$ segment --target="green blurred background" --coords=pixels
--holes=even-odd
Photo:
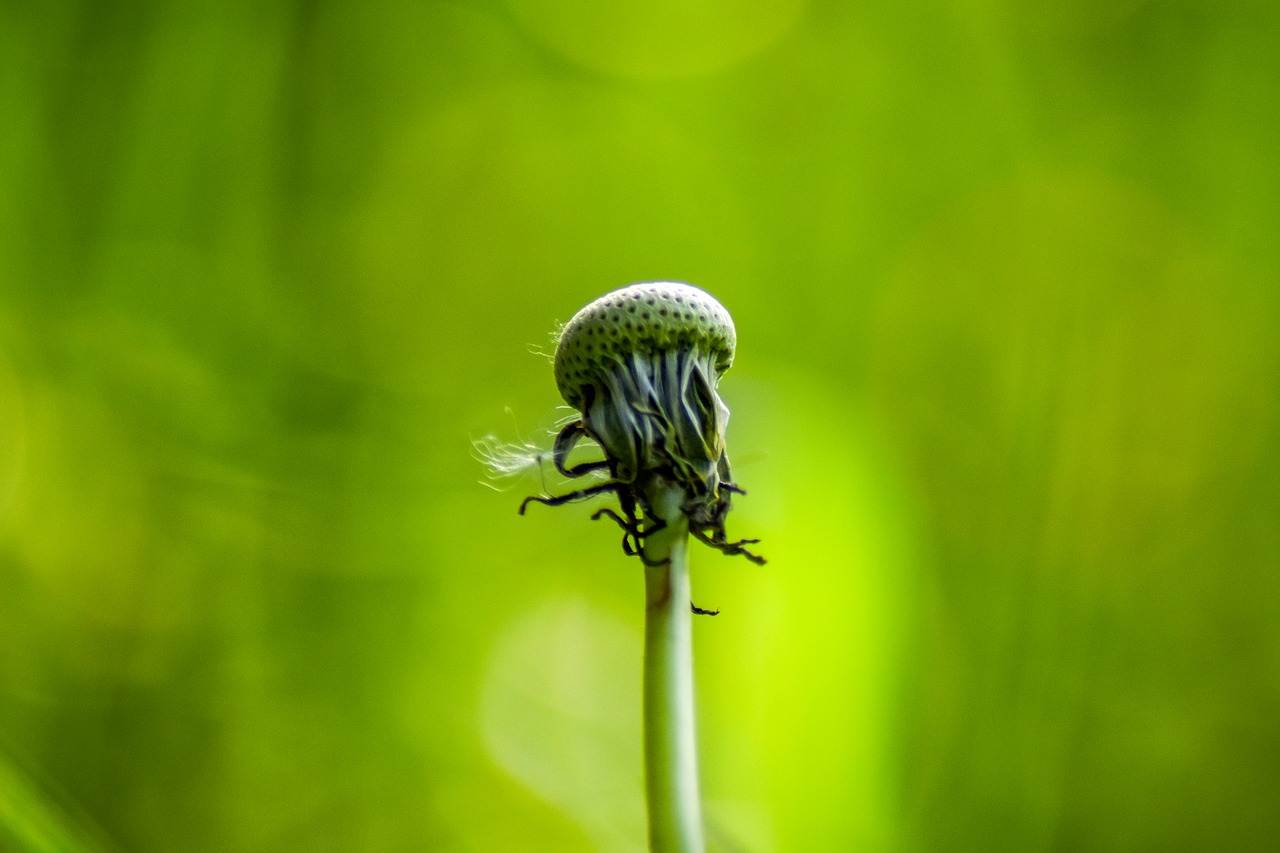
[[[562,415],[545,354],[554,325],[600,293],[637,280],[686,279],[712,291],[735,313],[741,348],[724,385],[740,499],[729,532],[763,537],[767,568],[695,550],[695,601],[724,612],[695,624],[705,798],[714,851],[1272,850],[1280,827],[1280,8],[1269,0],[855,4],[794,0],[627,5],[551,2],[6,2],[0,5],[0,851],[640,851],[643,837],[638,730],[642,576],[585,506],[514,513],[535,479],[486,490],[469,441],[487,435],[539,444]]]

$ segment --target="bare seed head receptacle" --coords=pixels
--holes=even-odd
[[[521,514],[532,500],[553,506],[606,493],[617,495],[622,515],[603,508],[593,518],[610,517],[623,528],[623,550],[646,560],[642,539],[672,522],[672,510],[657,504],[672,494],[678,495],[678,510],[693,537],[727,554],[741,555],[761,565],[765,560],[744,548],[757,540],[728,541],[724,527],[733,494],[743,492],[732,480],[724,437],[730,413],[717,391],[720,378],[733,362],[737,333],[728,311],[707,292],[683,282],[655,282],[630,285],[605,295],[582,308],[563,328],[557,341],[554,359],[555,378],[562,398],[582,415],[559,430],[551,457],[558,471],[571,479],[607,471],[607,481],[555,497],[529,497],[521,504]],[[582,437],[592,438],[604,452],[604,460],[568,466],[568,456]]]

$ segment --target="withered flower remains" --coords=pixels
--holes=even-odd
[[[583,307],[564,327],[558,338],[553,367],[561,397],[582,415],[559,431],[551,457],[559,473],[573,479],[608,471],[604,482],[555,497],[529,497],[519,507],[522,514],[531,500],[554,506],[610,492],[618,497],[621,514],[602,508],[592,518],[610,517],[624,529],[623,550],[646,561],[642,539],[683,517],[695,538],[723,552],[763,564],[764,559],[744,549],[758,540],[728,541],[724,527],[733,493],[743,493],[732,480],[724,439],[729,412],[716,390],[721,376],[732,364],[736,340],[734,324],[725,308],[706,292],[684,283],[658,282],[631,285],[608,294]],[[568,466],[569,454],[584,435],[599,443],[605,459]],[[678,517],[659,498],[674,493],[679,495]]]

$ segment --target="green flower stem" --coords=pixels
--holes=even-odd
[[[650,493],[650,504],[667,526],[645,540],[646,558],[665,564],[646,567],[646,610],[643,691],[645,768],[651,853],[704,853],[702,817],[698,778],[691,631],[690,586],[687,555],[688,523],[682,510],[683,490],[665,485]]]

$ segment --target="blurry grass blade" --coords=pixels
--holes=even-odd
[[[0,850],[16,853],[92,853],[110,849],[95,838],[100,834],[83,826],[84,821],[74,818],[52,801],[50,796],[4,757],[0,755]]]

